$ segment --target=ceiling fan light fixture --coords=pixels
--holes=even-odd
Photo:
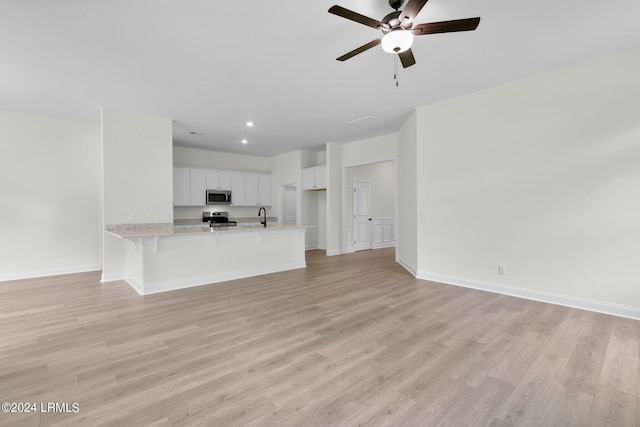
[[[408,30],[394,30],[384,35],[381,41],[382,48],[385,52],[392,53],[399,53],[404,52],[411,48],[413,42],[414,36],[412,32]]]

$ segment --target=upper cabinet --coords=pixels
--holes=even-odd
[[[303,176],[303,190],[326,190],[326,166],[319,166],[317,167],[306,168],[302,170]]]
[[[179,167],[173,167],[173,192],[174,206],[206,206],[206,190],[232,190],[232,206],[271,206],[271,174],[266,173],[214,170],[194,169]]]
[[[190,206],[190,169],[186,168],[173,168],[173,206]]]
[[[244,184],[244,206],[271,206],[271,174],[261,173],[245,173],[244,176],[245,181]],[[232,199],[234,197],[232,193]]]
[[[190,174],[190,206],[204,206],[206,203],[206,171],[199,169],[191,169]]]
[[[271,174],[262,173],[258,175],[258,206],[271,206]]]
[[[231,172],[227,171],[215,170],[206,170],[206,181],[207,189],[216,190],[231,190]]]
[[[232,205],[239,206],[245,206],[245,172],[231,172],[231,181],[232,201]]]
[[[205,206],[206,180],[206,170],[175,167],[173,169],[173,202],[174,206]]]
[[[258,173],[244,173],[244,206],[254,205],[258,204]],[[233,193],[232,195],[232,201],[233,199]]]

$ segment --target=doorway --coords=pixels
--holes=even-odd
[[[342,253],[347,253],[364,250],[395,246],[396,242],[396,167],[395,160],[388,160],[379,162],[356,165],[346,166],[344,172],[344,202],[343,206],[344,220]]]
[[[355,251],[367,250],[372,248],[372,226],[371,203],[371,182],[354,181],[353,192],[354,190],[353,201],[354,231],[354,247]]]
[[[297,224],[297,189],[296,184],[286,184],[281,186],[281,224]]]

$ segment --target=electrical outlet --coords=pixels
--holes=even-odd
[[[135,219],[135,215],[133,214],[129,214],[129,222],[133,222]]]
[[[507,273],[507,267],[504,265],[499,265],[498,268],[498,274],[501,275],[506,275]]]
[[[431,212],[426,211],[428,212],[422,212],[421,215],[421,220],[424,221],[430,221],[431,218],[430,213]]]

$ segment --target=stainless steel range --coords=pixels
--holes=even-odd
[[[228,212],[203,212],[203,222],[209,222],[209,227],[221,227],[236,226],[238,222],[234,221],[229,221]]]

